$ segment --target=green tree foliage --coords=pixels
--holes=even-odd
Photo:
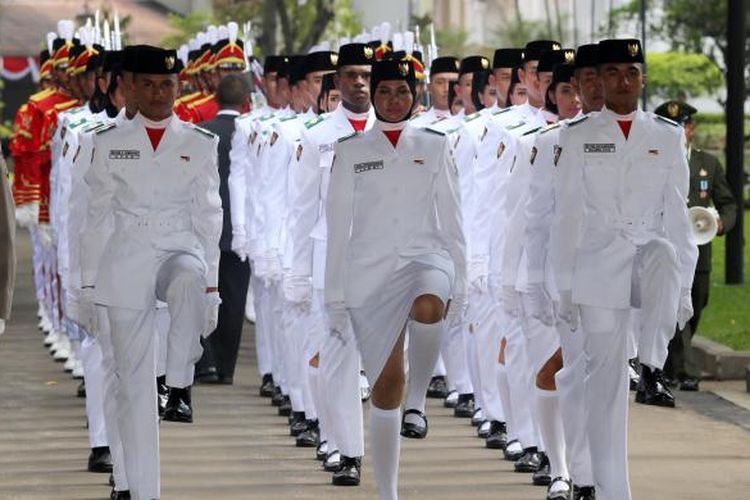
[[[666,53],[651,53],[647,54],[648,84],[651,93],[664,99],[674,98],[683,94],[687,96],[696,96],[715,93],[723,84],[723,76],[717,65],[704,54],[692,54],[677,52],[668,52]]]
[[[171,28],[173,28],[173,33],[161,39],[161,45],[165,47],[178,47],[185,43],[197,33],[205,28],[214,21],[208,13],[197,11],[184,16],[175,14],[169,14],[168,22]]]

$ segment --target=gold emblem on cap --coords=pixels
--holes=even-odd
[[[332,65],[336,66],[338,62],[338,54],[334,53],[331,53],[330,56],[330,61]]]
[[[175,66],[175,57],[173,56],[166,56],[165,59],[165,66],[167,70],[172,70]]]
[[[627,48],[628,52],[631,57],[636,57],[639,53],[639,45],[636,43],[628,43]]]
[[[483,69],[488,69],[489,65],[489,60],[483,57],[481,59],[481,65]]]
[[[552,50],[561,50],[561,46],[559,44],[555,43],[552,46]]]
[[[674,118],[677,118],[679,114],[679,104],[675,102],[673,102],[668,104],[667,109],[668,115]]]
[[[460,69],[460,65],[458,60],[455,60],[454,63],[456,70],[457,71],[461,70]]]
[[[571,50],[566,50],[564,56],[566,64],[567,63],[571,63],[574,61],[575,55],[573,51]]]
[[[368,59],[372,59],[374,52],[372,48],[368,46],[365,46],[363,50],[365,58]]]
[[[399,63],[399,71],[402,76],[407,76],[409,73],[409,63],[407,62],[403,62]]]

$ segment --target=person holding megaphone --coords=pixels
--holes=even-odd
[[[721,236],[732,229],[736,221],[737,206],[718,158],[692,146],[697,124],[692,116],[698,111],[687,103],[676,101],[667,101],[655,109],[655,113],[680,123],[684,127],[690,171],[690,184],[688,202],[691,212],[699,212],[695,207],[714,209],[715,223],[715,236]],[[693,363],[691,355],[691,342],[699,323],[702,311],[708,303],[710,284],[711,260],[711,221],[703,219],[704,213],[691,218],[694,222],[694,231],[699,247],[699,254],[692,288],[693,316],[683,329],[678,328],[675,335],[669,345],[669,353],[665,367],[665,377],[681,390],[688,391],[697,391],[699,384],[699,373]]]

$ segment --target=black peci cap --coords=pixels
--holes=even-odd
[[[586,67],[594,67],[598,65],[599,61],[599,48],[598,44],[587,44],[578,46],[575,57],[575,67],[578,69]]]
[[[105,72],[111,72],[117,67],[121,67],[123,63],[123,53],[122,49],[117,51],[107,51],[104,53],[103,70]]]
[[[562,46],[559,42],[551,40],[536,40],[526,44],[524,51],[524,56],[523,63],[530,61],[539,60],[544,51],[561,50]]]
[[[329,51],[319,51],[310,53],[305,56],[305,75],[317,71],[335,71],[336,69],[339,57],[337,52]]]
[[[272,55],[266,57],[264,61],[264,73],[284,73],[289,63],[289,57],[280,55]]]
[[[458,58],[450,56],[445,56],[436,58],[432,61],[430,69],[430,75],[432,76],[436,74],[443,73],[459,73],[460,64]]]
[[[165,49],[148,45],[136,45],[126,47],[123,52],[123,69],[132,73],[151,74],[176,74],[180,71],[177,62],[178,60],[175,49]]]
[[[609,39],[599,42],[599,64],[612,63],[644,63],[644,57],[640,40],[636,39]]]
[[[351,43],[340,46],[339,48],[337,68],[350,65],[372,65],[376,61],[375,50],[367,44],[359,43]]]
[[[540,57],[537,72],[552,72],[557,64],[572,64],[575,60],[575,51],[572,49],[562,49],[558,50],[552,50],[543,52]]]
[[[507,68],[517,68],[523,63],[524,57],[524,49],[514,48],[505,48],[501,49],[497,49],[494,54],[492,69]]]
[[[654,111],[657,115],[663,116],[683,125],[690,122],[692,120],[692,116],[697,112],[697,109],[686,103],[672,100],[664,103],[657,107]]]
[[[573,77],[576,69],[575,65],[571,63],[563,63],[555,66],[553,72],[553,82],[562,82],[569,83]]]
[[[469,56],[461,60],[459,71],[459,75],[481,71],[489,69],[490,65],[489,61],[486,57],[482,56]]]

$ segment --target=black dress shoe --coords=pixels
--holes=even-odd
[[[338,450],[333,450],[328,452],[323,462],[323,470],[330,472],[335,472],[339,470],[341,466],[342,462],[341,463],[342,457]],[[336,456],[339,459],[335,459]]]
[[[458,418],[471,418],[474,413],[474,394],[459,394],[458,401],[454,409],[454,416]]]
[[[219,376],[216,367],[212,366],[204,368],[200,371],[196,371],[194,378],[194,384],[206,384],[217,383]]]
[[[360,482],[361,458],[357,457],[350,457],[342,456],[341,464],[338,470],[332,474],[332,484],[338,486],[358,486]]]
[[[506,446],[503,451],[504,456],[505,460],[515,462],[519,460],[520,458],[524,456],[525,452],[523,449],[513,451],[514,446],[511,446],[519,441],[517,440],[512,440],[506,443]]]
[[[291,412],[290,435],[296,437],[300,435],[303,431],[307,430],[307,423],[304,412]]]
[[[679,381],[679,390],[682,391],[694,392],[699,390],[699,379],[695,377],[686,377]]]
[[[471,422],[472,426],[476,427],[480,426],[483,421],[484,421],[482,409],[480,408],[475,408],[471,418]]]
[[[322,461],[326,459],[327,453],[327,448],[328,442],[326,441],[322,441],[317,445],[316,454],[316,458],[318,461]]]
[[[483,420],[479,426],[477,428],[477,437],[482,439],[486,439],[489,436],[491,424],[489,420]]]
[[[110,473],[109,480],[108,479],[109,486],[115,487],[115,482],[114,477],[112,473]]]
[[[524,453],[519,459],[515,461],[514,468],[515,472],[522,473],[532,473],[536,472],[539,466],[541,459],[536,447],[530,447],[525,449],[524,448]]]
[[[156,378],[157,396],[157,405],[159,417],[163,417],[169,396],[169,389],[166,383],[166,376],[160,376]]]
[[[434,376],[431,380],[426,393],[427,397],[431,398],[441,399],[446,398],[449,392],[446,381],[444,376]]]
[[[648,405],[652,405],[671,408],[675,407],[675,400],[673,395],[663,379],[663,372],[657,369],[653,370],[649,366],[641,365],[641,375],[635,400],[636,402]]]
[[[112,473],[113,468],[112,464],[112,460],[109,447],[96,447],[91,449],[88,459],[88,464],[87,469],[89,472],[100,473]]]
[[[263,375],[261,384],[259,392],[261,397],[272,397],[274,393],[274,383],[272,375],[269,373]]]
[[[130,500],[131,498],[129,490],[117,491],[113,489],[111,492],[110,497],[111,500]]]
[[[595,486],[579,486],[575,485],[573,489],[573,500],[596,500]]]
[[[636,391],[640,380],[640,365],[637,358],[633,358],[628,361],[629,387],[630,391]]]
[[[317,420],[308,420],[306,423],[306,429],[297,436],[295,443],[296,447],[311,448],[318,446],[319,440],[319,425]],[[318,455],[316,451],[316,459]]]
[[[450,391],[446,397],[443,403],[444,407],[449,408],[455,408],[459,396],[456,391]]]
[[[571,500],[572,489],[570,479],[563,477],[556,477],[550,481],[550,482],[546,499],[549,500]],[[556,483],[558,486],[557,491],[552,493],[551,489]],[[562,489],[558,488],[563,484],[567,485],[567,489]]]
[[[551,484],[550,467],[550,462],[545,452],[539,453],[540,457],[540,461],[536,471],[535,470],[532,476],[532,483],[537,486],[548,486]]]
[[[486,447],[492,449],[505,449],[507,441],[507,431],[505,422],[491,421],[489,434],[485,441]]]
[[[271,402],[272,406],[279,407],[284,401],[284,396],[281,391],[281,388],[275,385],[273,393],[271,397]]]
[[[85,381],[81,381],[81,382],[78,386],[76,392],[77,397],[80,398],[85,398],[86,396],[86,392]]]
[[[428,422],[425,414],[417,409],[409,409],[403,412],[401,427],[401,436],[414,439],[424,439],[428,432]],[[421,420],[421,424],[414,423],[405,421],[408,415],[415,415]]]
[[[292,407],[291,402],[289,396],[283,396],[283,401],[278,407],[278,416],[285,416],[289,417],[292,412]]]
[[[164,420],[167,421],[183,423],[193,423],[193,412],[191,402],[191,387],[184,388],[169,388],[169,394],[164,413]]]

